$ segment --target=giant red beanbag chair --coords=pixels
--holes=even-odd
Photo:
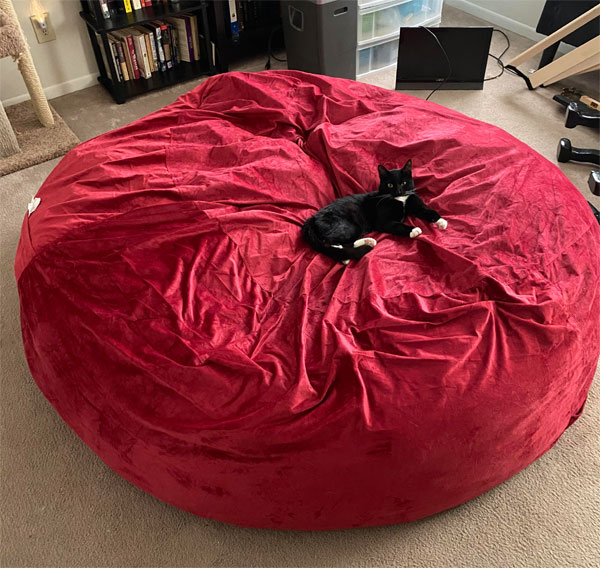
[[[77,146],[61,161],[41,188],[24,221],[16,262],[25,349],[34,380],[65,421],[111,468],[138,487],[167,502],[201,516],[247,526],[294,529],[333,529],[410,521],[459,505],[513,476],[549,449],[581,412],[597,364],[600,342],[600,229],[583,197],[558,168],[504,131],[432,103],[352,81],[287,71],[217,75],[156,113]],[[376,233],[377,247],[362,259],[346,266],[314,251],[301,240],[300,228],[307,218],[337,197],[377,189],[377,164],[399,168],[411,157],[417,192],[450,223],[444,232],[415,219],[424,232],[417,240]]]

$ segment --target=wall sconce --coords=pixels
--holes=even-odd
[[[44,8],[40,0],[30,0],[29,9],[30,15],[30,19],[36,35],[38,43],[42,43],[54,40],[56,38],[54,30],[50,23],[50,17],[48,12]]]

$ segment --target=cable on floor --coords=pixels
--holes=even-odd
[[[500,73],[492,77],[486,78],[483,81],[488,81],[496,79],[502,76],[505,70],[514,74],[514,72],[510,69],[505,67],[502,58],[511,46],[509,37],[501,30],[493,27],[493,32],[497,32],[503,35],[506,40],[507,44],[505,48],[499,56],[494,55],[488,52],[488,56],[496,60],[501,69]],[[452,74],[452,70],[449,58],[445,50],[434,33],[429,29],[423,26],[419,26],[428,31],[433,36],[445,57],[449,68],[449,72],[446,78],[432,91],[430,93],[425,100],[429,100],[432,95],[443,86],[443,85]]]
[[[268,57],[267,61],[265,65],[265,70],[269,70],[271,67],[271,58],[279,62],[287,62],[287,58],[283,59],[278,57],[273,54],[272,49],[272,42],[274,35],[278,30],[282,30],[282,26],[275,26],[271,31],[269,35],[267,49],[268,53]]]
[[[496,56],[490,53],[489,52],[488,56],[496,60],[501,68],[501,72],[498,74],[492,77],[484,79],[484,81],[488,81],[496,79],[502,76],[505,70],[507,70],[503,63],[502,58],[511,46],[510,41],[507,35],[503,31],[499,29],[493,28],[493,32],[498,32],[504,36],[506,40],[507,44],[505,48],[499,56]]]

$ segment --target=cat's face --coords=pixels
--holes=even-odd
[[[400,197],[408,194],[414,192],[414,183],[412,177],[412,161],[409,159],[402,169],[387,170],[383,165],[378,165],[378,170],[380,178],[379,193],[391,195],[393,197]]]

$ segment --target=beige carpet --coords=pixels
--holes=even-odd
[[[547,454],[511,480],[463,506],[409,525],[320,533],[284,532],[244,529],[199,518],[173,508],[140,491],[113,473],[68,429],[36,387],[27,368],[20,337],[18,300],[12,268],[21,223],[28,201],[59,160],[53,160],[4,177],[0,182],[1,374],[1,537],[0,566],[5,567],[268,567],[531,568],[600,567],[600,376],[598,372],[584,413]],[[435,93],[433,100],[506,129],[552,161],[559,137],[569,135],[577,146],[597,146],[597,132],[586,129],[564,130],[563,110],[550,99],[558,87],[528,92],[520,79],[509,75],[486,84],[484,91]],[[188,82],[117,107],[99,86],[51,101],[82,141],[127,123],[170,102],[194,85]],[[600,200],[585,188],[590,166],[568,164],[560,166],[588,199],[600,207]],[[444,10],[444,24],[474,25],[479,21],[450,8]],[[517,54],[532,42],[509,33],[514,46],[508,55]],[[597,92],[598,74],[579,78],[577,83]],[[265,62],[254,60],[239,67],[258,71]],[[502,50],[501,38],[494,39],[495,54]]]
[[[46,128],[41,125],[34,111],[31,101],[26,101],[6,108],[6,113],[15,133],[21,152],[5,158],[0,158],[0,177],[7,174],[38,164],[63,155],[80,142],[75,134],[52,107],[51,109],[56,123],[51,127]]]

